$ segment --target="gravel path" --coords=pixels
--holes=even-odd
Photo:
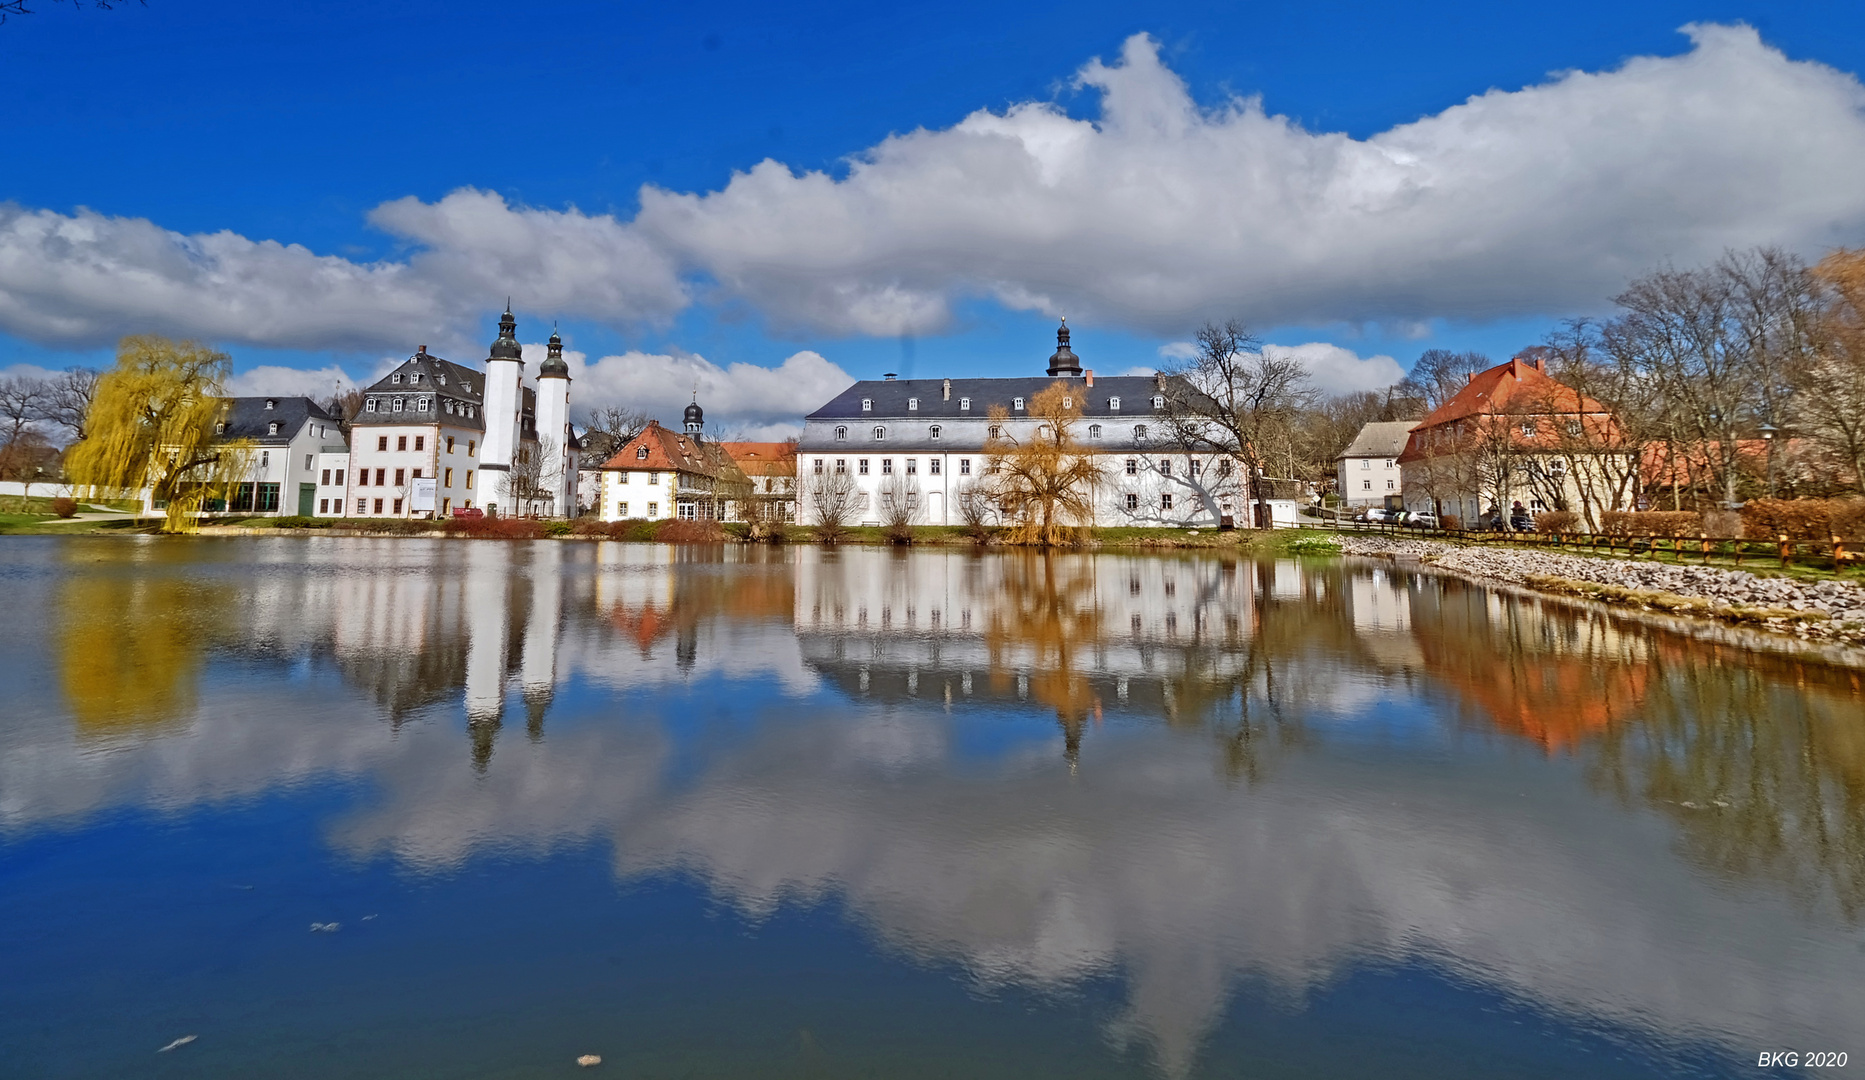
[[[1348,554],[1411,557],[1460,574],[1560,592],[1581,593],[1607,600],[1761,624],[1802,635],[1865,642],[1865,586],[1839,581],[1806,581],[1759,575],[1740,570],[1488,546],[1467,546],[1418,538],[1365,535],[1341,535],[1342,550]],[[1601,595],[1574,588],[1570,582],[1608,587]],[[1682,607],[1669,597],[1686,597],[1699,603]],[[1645,595],[1621,595],[1621,589]]]

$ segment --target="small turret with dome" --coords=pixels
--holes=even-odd
[[[516,339],[515,322],[508,298],[508,303],[499,323],[499,333],[489,352],[489,359],[498,360],[510,360],[522,363],[522,351]]]
[[[548,340],[547,357],[540,366],[537,378],[569,378],[569,369],[562,355],[562,340],[559,332],[553,327],[553,332]]]
[[[684,411],[684,431],[698,441],[703,435],[704,418],[703,409],[697,403],[697,395],[695,390],[693,401]]]
[[[1047,373],[1050,377],[1065,376],[1081,377],[1083,373],[1079,359],[1070,348],[1070,332],[1064,317],[1057,332],[1057,351],[1050,357]]]

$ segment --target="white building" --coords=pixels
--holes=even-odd
[[[1187,452],[1170,439],[1163,376],[1097,377],[1080,366],[1063,324],[1045,377],[897,380],[894,376],[858,382],[807,417],[798,445],[799,522],[818,523],[809,495],[812,487],[845,475],[853,479],[857,509],[852,524],[881,524],[882,497],[903,489],[917,525],[961,524],[958,501],[962,492],[980,479],[986,464],[985,445],[997,423],[988,418],[993,405],[1005,409],[1006,436],[1025,439],[1040,424],[1026,410],[1036,395],[1058,382],[1069,388],[1072,407],[1082,411],[1073,435],[1098,462],[1100,478],[1093,497],[1095,526],[1217,526],[1224,517],[1247,522],[1245,486],[1229,455]]]
[[[1399,510],[1402,506],[1401,470],[1396,461],[1404,450],[1411,430],[1419,425],[1417,420],[1367,423],[1336,461],[1338,490],[1343,508],[1381,507]]]
[[[253,446],[245,473],[236,480],[223,506],[209,506],[213,510],[256,515],[309,515],[315,514],[318,454],[331,442],[341,440],[338,421],[307,397],[259,396],[226,398],[226,409],[216,426],[216,438],[243,441]],[[144,513],[156,512],[150,491],[144,491]]]
[[[704,439],[703,411],[696,401],[685,409],[684,433],[676,433],[653,421],[603,465],[597,513],[603,521],[683,519],[688,520],[724,520],[729,505],[750,492],[750,483],[721,444]]]

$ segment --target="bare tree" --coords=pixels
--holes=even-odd
[[[810,511],[818,537],[826,543],[835,544],[846,534],[860,507],[860,491],[853,477],[841,469],[831,473],[811,473],[802,485],[803,502]]]
[[[1390,390],[1392,399],[1408,401],[1420,417],[1446,403],[1469,382],[1472,375],[1494,366],[1489,357],[1473,351],[1457,352],[1441,349],[1430,349],[1421,354],[1408,375]]]
[[[1865,250],[1841,250],[1829,254],[1814,270],[1823,301],[1816,345],[1789,372],[1794,395],[1790,418],[1800,433],[1849,467],[1854,490],[1865,495]]]
[[[965,484],[957,491],[956,502],[961,522],[967,533],[975,539],[981,541],[986,537],[992,516],[992,503],[986,487],[979,483]]]
[[[521,445],[509,468],[499,480],[499,489],[519,516],[534,516],[540,513],[541,504],[549,504],[549,512],[554,515],[561,511],[555,504],[556,492],[563,473],[563,457],[553,439],[541,436],[535,447]]]
[[[1197,355],[1162,373],[1160,382],[1170,426],[1178,444],[1188,452],[1206,451],[1229,456],[1241,464],[1250,500],[1256,507],[1256,526],[1269,527],[1268,490],[1265,480],[1266,463],[1280,459],[1294,443],[1299,420],[1320,398],[1309,382],[1307,367],[1290,355],[1270,355],[1242,321],[1234,320],[1207,323],[1197,332]]]
[[[912,527],[920,513],[921,492],[918,485],[902,475],[896,474],[884,483],[878,491],[879,511],[885,535],[894,544],[908,544],[912,542]]]
[[[46,400],[41,411],[41,419],[68,432],[73,440],[82,440],[86,434],[86,422],[96,391],[100,374],[97,370],[85,367],[72,367],[49,380]]]
[[[599,463],[605,462],[646,428],[652,417],[646,411],[613,406],[590,409],[584,416],[585,459]]]
[[[49,385],[46,380],[22,376],[0,379],[0,477],[12,478],[25,456],[27,436],[38,434],[32,426],[42,418],[49,396]]]
[[[319,401],[319,406],[328,414],[337,420],[340,432],[347,437],[355,419],[363,410],[365,395],[360,387],[352,387],[346,390],[339,388]]]

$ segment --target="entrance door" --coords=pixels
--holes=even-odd
[[[928,501],[928,523],[934,525],[945,525],[944,493],[939,491],[929,492]]]
[[[313,516],[314,499],[316,487],[315,483],[301,483],[299,489],[297,515],[305,517]]]

